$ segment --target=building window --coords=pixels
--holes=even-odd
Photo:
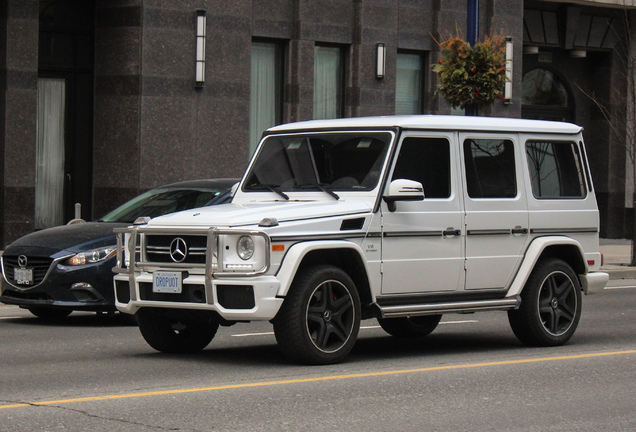
[[[422,67],[423,61],[421,54],[403,53],[397,53],[397,59],[396,82],[396,115],[422,114],[422,109],[423,69]]]
[[[343,95],[344,65],[342,48],[338,47],[317,45],[315,48],[314,73],[314,92],[313,113],[314,119],[322,119],[339,118],[343,116]]]
[[[543,69],[534,69],[524,74],[522,82],[522,117],[530,119],[552,120],[559,121],[574,121],[573,110],[570,94],[564,82],[556,75],[550,71]]]
[[[264,130],[281,122],[282,104],[282,50],[280,45],[276,43],[258,42],[252,42],[251,65],[250,134],[250,155],[256,148]]]

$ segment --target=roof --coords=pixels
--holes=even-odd
[[[446,130],[477,131],[500,131],[537,132],[567,134],[575,134],[581,131],[583,127],[570,123],[548,121],[491,117],[465,116],[414,115],[412,115],[414,116],[392,116],[360,117],[325,120],[315,120],[292,123],[271,127],[267,132],[284,132],[300,130],[313,130],[351,128],[388,128],[397,127],[409,129]]]

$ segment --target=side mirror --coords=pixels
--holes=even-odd
[[[240,183],[241,182],[238,182],[233,185],[232,186],[230,192],[231,197],[235,197],[234,196],[237,190]]]
[[[383,197],[384,201],[387,203],[389,211],[394,212],[396,209],[396,201],[420,201],[424,199],[424,192],[422,184],[416,181],[404,179],[396,179],[391,182],[388,190],[388,194]]]

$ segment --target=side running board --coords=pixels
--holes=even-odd
[[[376,303],[376,307],[379,309],[381,318],[406,317],[413,316],[434,315],[448,313],[469,313],[481,311],[496,310],[505,310],[516,309],[520,306],[521,300],[520,296],[516,296],[507,298],[491,300],[481,300],[423,304],[419,304],[382,306]]]

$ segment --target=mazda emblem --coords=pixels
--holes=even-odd
[[[18,263],[21,268],[25,268],[27,266],[28,262],[27,257],[23,255],[20,255],[18,258]]]
[[[187,245],[184,239],[177,237],[171,242],[170,247],[170,256],[174,262],[183,262],[187,256],[188,250]]]

